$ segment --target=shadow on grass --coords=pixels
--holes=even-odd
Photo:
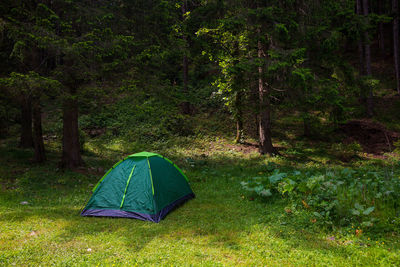
[[[244,197],[240,185],[240,181],[266,171],[268,161],[278,160],[281,168],[292,167],[292,162],[286,158],[250,157],[245,158],[236,153],[221,153],[210,156],[194,155],[187,156],[183,153],[165,153],[165,155],[184,167],[190,180],[196,197],[168,215],[165,219],[158,224],[129,219],[79,217],[79,209],[87,199],[89,190],[88,184],[100,179],[95,177],[73,172],[61,173],[54,171],[52,163],[26,171],[27,175],[18,185],[19,189],[12,191],[6,191],[0,199],[7,200],[0,202],[0,222],[5,223],[20,224],[42,219],[45,229],[47,221],[60,223],[56,234],[49,240],[58,243],[66,243],[82,239],[86,242],[108,240],[105,242],[119,242],[130,251],[137,252],[149,245],[155,239],[177,242],[183,239],[192,244],[202,241],[207,247],[222,248],[234,253],[240,250],[249,250],[249,243],[258,242],[263,246],[270,246],[278,242],[283,250],[318,251],[318,253],[346,259],[351,252],[351,248],[338,245],[322,238],[312,232],[300,229],[296,224],[283,226],[281,219],[284,207],[282,203],[251,201]],[[18,201],[29,198],[33,199],[30,206],[20,206]],[[12,156],[13,163],[24,160]]]
[[[90,243],[94,239],[98,241],[115,242],[122,245],[131,252],[139,252],[155,239],[159,242],[178,242],[182,239],[194,245],[200,240],[204,242],[198,246],[198,250],[204,246],[227,250],[234,254],[241,250],[248,250],[248,242],[260,242],[264,245],[272,244],[262,239],[266,237],[275,242],[283,243],[282,248],[287,250],[294,249],[305,251],[318,250],[320,254],[327,254],[345,258],[347,251],[346,247],[340,248],[307,232],[301,231],[292,226],[281,226],[279,218],[282,214],[283,206],[278,203],[263,203],[256,201],[250,201],[241,197],[240,187],[229,178],[216,177],[206,183],[194,183],[193,187],[196,193],[197,197],[174,211],[158,224],[131,219],[111,218],[85,217],[79,216],[79,207],[69,207],[67,202],[56,205],[44,201],[33,207],[20,207],[3,212],[0,221],[4,223],[23,223],[38,220],[43,221],[45,227],[46,221],[50,221],[60,225],[59,233],[52,237],[50,241],[64,244],[78,240]],[[58,192],[68,199],[73,192]],[[295,234],[286,234],[281,232],[282,228]]]

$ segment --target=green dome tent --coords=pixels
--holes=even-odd
[[[158,222],[166,216],[172,209],[195,196],[189,185],[187,177],[183,173],[174,163],[160,155],[154,153],[144,152],[140,152],[129,156],[117,163],[105,174],[94,188],[93,193],[86,206],[81,213],[82,216],[97,216],[116,217],[133,218]]]

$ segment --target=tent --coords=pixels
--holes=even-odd
[[[129,156],[114,165],[101,179],[93,189],[93,193],[86,206],[81,213],[82,216],[95,216],[116,217],[133,218],[158,222],[162,219],[172,210],[179,205],[195,196],[189,185],[188,180],[184,173],[173,163],[168,159],[156,153],[140,152]]]

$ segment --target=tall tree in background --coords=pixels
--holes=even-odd
[[[50,78],[50,72],[54,69],[55,53],[54,47],[57,40],[54,34],[54,26],[58,18],[54,12],[47,6],[40,1],[7,1],[3,3],[6,14],[4,15],[6,24],[7,36],[12,45],[9,58],[17,67],[18,72],[11,73],[8,80],[17,93],[16,98],[22,104],[21,113],[21,145],[25,147],[32,147],[34,144],[35,152],[35,161],[40,162],[45,160],[45,154],[42,134],[41,111],[41,97],[49,93],[49,88],[56,92],[59,84],[55,84],[53,79]],[[33,119],[33,129],[32,126],[32,117]]]
[[[40,163],[46,161],[46,156],[44,142],[43,138],[42,121],[42,107],[43,99],[50,97],[54,97],[53,98],[59,94],[60,86],[61,86],[59,82],[50,78],[44,77],[34,72],[30,72],[29,74],[24,76],[28,79],[27,83],[32,89],[32,104],[33,126],[34,150],[34,157],[35,162]]]
[[[35,157],[35,161],[39,163],[43,162],[47,159],[46,158],[44,143],[43,139],[42,120],[42,114],[40,101],[38,98],[34,98],[33,105],[33,129],[34,143]]]
[[[8,36],[12,45],[12,49],[7,56],[13,60],[14,60],[18,72],[26,72],[39,66],[37,61],[34,55],[37,48],[37,43],[34,39],[38,38],[34,29],[35,24],[34,19],[35,19],[34,12],[30,11],[36,9],[29,3],[17,3],[14,5],[9,1],[5,1],[2,5],[4,16],[3,27],[5,27]],[[29,90],[20,89],[17,94],[13,94],[20,106],[21,110],[21,118],[20,147],[25,148],[29,148],[33,147],[32,125],[32,96]],[[6,10],[11,11],[7,15]]]
[[[364,42],[365,64],[365,74],[370,77],[372,75],[371,66],[371,52],[369,35],[368,30],[364,30]],[[367,99],[367,115],[370,117],[374,116],[373,115],[373,88],[372,86],[368,86]],[[363,0],[363,1],[362,5],[364,18],[366,22],[366,25],[369,25],[369,17],[368,19],[369,11],[369,0]]]
[[[385,41],[384,26],[384,22],[382,21],[381,20],[378,24],[378,41],[380,52],[382,59],[384,59],[386,54],[385,47]],[[385,13],[385,0],[378,0],[378,12],[380,15],[384,15]]]
[[[13,48],[10,54],[18,65],[20,74],[37,73],[40,77],[59,80],[58,87],[63,89],[63,150],[61,162],[61,167],[75,168],[83,164],[80,152],[78,113],[79,95],[85,92],[87,86],[117,77],[117,73],[122,70],[126,70],[130,64],[126,64],[132,50],[132,37],[127,30],[126,23],[122,24],[123,18],[121,6],[114,1],[105,3],[89,1],[61,1],[9,1],[1,5],[5,8],[4,15],[6,19],[8,35],[13,44]],[[33,92],[39,92],[38,86],[34,85],[38,79],[26,79],[28,85],[23,88],[35,88],[35,90],[23,90],[18,98],[22,104],[22,125],[21,144],[33,146],[32,131],[35,135],[35,152],[38,152],[37,161],[45,160],[42,137],[41,120],[40,94],[29,94]],[[34,129],[32,129],[32,115],[34,118]],[[32,114],[32,103],[34,113]]]
[[[62,155],[60,167],[64,168],[70,168],[72,169],[83,165],[79,136],[78,113],[79,115],[78,108],[77,94],[78,86],[73,85],[67,89],[67,94],[64,99],[63,108],[63,127],[62,150]]]
[[[183,93],[185,97],[185,100],[182,104],[182,112],[185,114],[190,114],[191,112],[190,102],[188,101],[189,89],[188,85],[189,81],[189,69],[188,54],[187,56],[188,50],[188,42],[187,31],[185,23],[186,15],[187,17],[188,7],[188,2],[187,0],[183,0],[182,7],[181,6],[182,12],[182,31],[183,47],[184,45],[183,52],[183,58],[182,62],[183,72]]]
[[[264,77],[264,68],[267,64],[263,63],[265,61],[266,53],[262,39],[266,42],[268,42],[268,37],[265,33],[265,36],[261,36],[261,31],[262,30],[258,29],[259,39],[257,42],[257,55],[260,62],[260,66],[258,66],[258,85],[259,107],[259,148],[260,154],[274,154],[278,153],[272,144],[271,117],[271,107],[269,98],[270,94],[269,84],[265,82]]]
[[[24,78],[26,88],[35,88],[38,92],[37,79],[31,75],[37,72],[41,74],[50,75],[50,72],[54,70],[54,64],[50,69],[48,63],[54,63],[58,57],[62,62],[62,58],[66,54],[65,49],[60,55],[61,48],[67,43],[62,34],[67,31],[71,34],[72,23],[68,25],[69,21],[62,21],[61,17],[56,13],[65,7],[63,1],[55,3],[49,1],[48,5],[39,1],[23,2],[16,4],[17,8],[10,5],[11,12],[8,18],[10,26],[10,34],[15,42],[13,54],[19,60],[22,67],[21,72],[29,72],[29,75],[20,74],[22,80]],[[32,136],[32,115],[34,116],[34,125],[35,157],[37,161],[41,162],[45,160],[44,148],[42,135],[41,122],[40,94],[36,93],[35,90],[26,90],[29,92],[35,92],[36,94],[27,95],[25,103],[29,103],[29,114],[27,104],[23,109],[24,118],[22,126],[22,132],[29,132]],[[64,134],[68,135],[69,133],[74,132],[74,126],[66,124]],[[49,52],[50,48],[54,53],[50,56]],[[34,114],[32,114],[32,101],[34,108],[33,107]],[[24,126],[27,122],[31,127]],[[73,46],[67,48],[73,51]],[[68,72],[64,73],[68,78]],[[63,160],[64,158],[64,148],[63,150]]]
[[[41,76],[35,72],[31,71],[25,74],[12,72],[7,78],[2,78],[1,81],[9,89],[9,93],[17,95],[22,91],[25,95],[29,95],[32,100],[32,112],[30,120],[32,123],[32,116],[33,118],[33,135],[34,157],[35,162],[40,163],[45,161],[46,159],[42,129],[42,116],[41,107],[42,99],[50,95],[55,95],[60,85],[57,81]]]
[[[32,125],[32,100],[31,96],[23,93],[19,96],[21,108],[21,127],[20,144],[19,142],[20,147],[25,148],[29,148],[33,147]]]
[[[393,49],[394,65],[396,84],[396,88],[399,95],[400,93],[400,69],[399,48],[399,9],[398,0],[392,0],[392,4],[393,22]]]
[[[240,136],[241,121],[239,120],[241,112],[237,105],[244,93],[250,95],[254,92],[252,86],[247,85],[252,84],[257,88],[255,102],[251,104],[257,107],[254,113],[258,115],[258,126],[259,150],[260,154],[278,154],[272,143],[272,117],[273,107],[271,103],[272,93],[272,87],[275,86],[274,91],[284,91],[277,88],[283,87],[287,78],[296,64],[302,61],[298,57],[298,51],[293,44],[288,43],[289,30],[294,24],[289,12],[285,13],[277,4],[266,5],[260,2],[237,2],[233,1],[226,4],[231,8],[223,18],[218,20],[218,26],[213,29],[201,29],[200,33],[214,36],[214,42],[218,45],[211,50],[212,58],[216,59],[220,67],[221,75],[215,84],[224,92],[225,100],[233,107],[232,111],[237,125],[236,137]],[[289,5],[289,10],[294,7]],[[237,47],[240,47],[239,54]]]
[[[113,76],[117,77],[118,72],[125,70],[130,56],[129,53],[132,49],[132,37],[129,32],[120,33],[121,30],[126,30],[126,25],[121,25],[120,13],[120,9],[114,10],[110,7],[116,8],[114,4],[88,1],[78,2],[62,1],[62,5],[56,7],[56,11],[64,28],[57,32],[59,40],[59,61],[53,75],[64,85],[63,120],[63,134],[61,167],[72,168],[80,167],[83,163],[79,138],[79,127],[78,123],[79,111],[79,95],[84,94],[88,87],[95,86],[97,82],[101,83],[108,79],[112,80]],[[66,13],[62,10],[71,10]],[[79,24],[75,23],[79,19]]]
[[[368,77],[369,76],[372,74],[371,67],[371,55],[370,42],[368,30],[364,30],[364,46],[365,66],[365,73]],[[369,25],[369,17],[368,19],[369,11],[369,0],[363,0],[362,2],[362,6],[363,14],[365,21],[366,25]]]
[[[364,55],[364,50],[363,41],[362,41],[364,37],[363,38],[362,33],[359,37],[357,44],[358,44],[358,49],[359,67],[359,75],[363,76],[365,74]],[[360,17],[361,17],[363,13],[362,8],[362,0],[356,0],[356,14]]]

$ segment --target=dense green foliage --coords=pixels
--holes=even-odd
[[[278,111],[298,112],[304,123],[304,135],[314,137],[319,135],[319,121],[327,119],[334,125],[347,119],[365,114],[365,102],[369,93],[391,95],[392,91],[383,88],[390,88],[393,84],[394,75],[388,85],[380,86],[380,79],[389,79],[379,75],[380,69],[372,68],[376,75],[362,76],[363,65],[357,66],[357,43],[370,43],[373,47],[382,42],[389,48],[390,36],[385,31],[383,36],[376,37],[381,25],[386,29],[390,28],[392,19],[388,1],[371,2],[369,16],[361,16],[354,12],[355,1],[325,1],[323,5],[318,1],[309,0],[284,2],[280,1],[186,1],[186,13],[182,14],[182,1],[128,1],[120,0],[103,2],[58,0],[54,1],[2,1],[0,23],[2,53],[0,76],[7,79],[13,73],[24,75],[34,72],[43,77],[60,83],[52,99],[78,98],[81,114],[97,113],[101,105],[117,101],[119,97],[143,97],[150,102],[167,104],[175,112],[180,112],[180,103],[191,101],[193,113],[227,106],[235,121],[244,121],[244,127],[259,115],[257,85],[259,77],[264,79],[273,117]],[[189,64],[188,92],[183,91],[182,57],[187,56]],[[0,115],[6,127],[15,123],[19,116],[17,111],[7,114],[3,111]],[[377,63],[381,60],[376,47],[372,60]],[[13,96],[12,106],[19,106],[21,101]],[[8,88],[18,92],[19,86],[9,84]],[[240,129],[248,136],[255,136],[251,131]],[[364,40],[364,34],[367,30],[371,40]],[[262,46],[261,58],[258,54],[258,42]],[[90,127],[116,127],[103,124]],[[46,101],[41,104],[50,107]],[[392,52],[386,49],[385,55]],[[191,131],[183,130],[184,135]]]
[[[391,168],[367,168],[351,169],[347,168],[341,169],[336,168],[324,170],[319,169],[291,170],[280,169],[277,165],[273,164],[266,167],[270,175],[262,177],[255,177],[247,182],[243,181],[242,185],[246,190],[255,192],[262,197],[273,197],[279,195],[289,200],[287,212],[296,213],[298,209],[305,209],[313,214],[315,223],[334,227],[351,225],[364,230],[391,231],[398,229],[400,222],[398,216],[400,209],[398,201],[400,190],[400,183],[398,165]]]

